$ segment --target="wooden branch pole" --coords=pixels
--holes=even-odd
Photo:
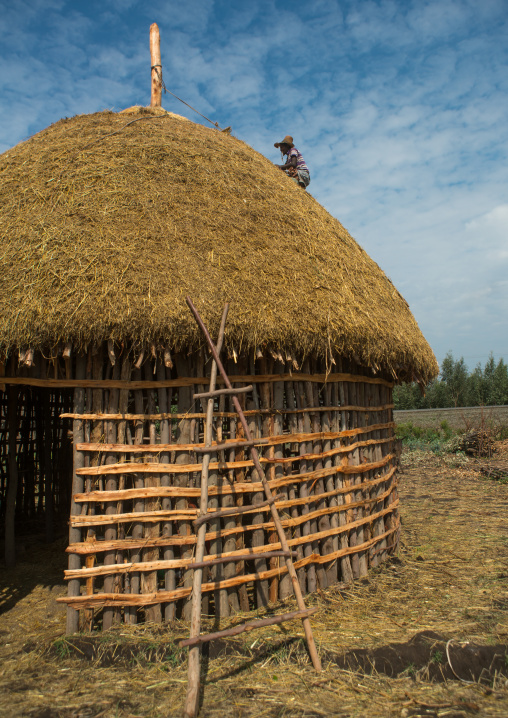
[[[160,45],[160,35],[158,25],[154,22],[150,27],[150,44],[151,66],[151,107],[161,107],[162,83],[162,71]]]
[[[215,362],[227,388],[232,389],[232,385],[221,362],[216,349],[207,330],[190,298],[186,296],[186,301],[205,337]],[[313,666],[317,671],[321,671],[321,664],[315,644],[308,614],[302,620],[307,643]],[[299,610],[307,611],[298,579],[291,557],[289,555],[286,559],[286,566],[291,579]],[[257,449],[253,445],[250,449],[252,459],[262,483],[267,499],[272,500],[273,496],[260,461]],[[277,509],[271,503],[270,508],[273,521],[277,531],[282,550],[289,551],[289,547]],[[243,427],[247,441],[253,440],[250,430],[237,397],[233,395],[232,400]]]
[[[192,646],[213,640],[217,638],[230,637],[240,634],[240,633],[262,627],[281,624],[281,623],[300,618],[306,618],[317,611],[317,607],[301,611],[297,611],[241,624],[232,628],[203,636],[200,636],[179,641],[179,647]]]
[[[188,672],[188,683],[185,707],[185,717],[193,718],[197,715],[198,709],[200,678],[200,648],[198,644],[192,646],[189,651]],[[197,567],[194,571],[193,580],[190,640],[195,639],[199,637],[201,625],[201,598],[202,568]],[[200,515],[206,517],[208,502],[208,471],[210,460],[210,453],[205,453],[203,457],[201,482]],[[207,406],[204,441],[206,447],[210,447],[212,442],[212,429],[214,401],[213,396],[208,399]],[[206,522],[202,523],[197,532],[195,563],[199,564],[203,562],[205,548]],[[217,352],[221,351],[224,336],[226,320],[229,307],[227,303],[224,308],[217,344]],[[217,362],[212,363],[209,389],[212,395],[215,389],[217,376]]]
[[[16,456],[18,428],[18,391],[17,387],[9,387],[8,412],[8,455],[9,477],[7,487],[6,508],[5,531],[5,562],[7,567],[14,567],[16,560],[15,543],[15,517],[16,499],[18,487],[18,470]]]

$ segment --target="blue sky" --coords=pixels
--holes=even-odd
[[[504,0],[238,0],[101,0],[0,0],[0,153],[64,116],[150,103],[149,26],[156,21],[160,28],[164,82],[168,88],[223,127],[230,125],[235,135],[275,162],[280,160],[272,143],[291,133],[311,170],[310,193],[338,219],[377,262],[403,294],[440,362],[449,349],[457,359],[463,355],[470,369],[487,358],[490,351],[508,361],[508,206],[507,183],[508,125],[508,2]],[[170,95],[162,95],[165,109],[208,124]]]

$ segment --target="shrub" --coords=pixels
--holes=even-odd
[[[443,420],[439,428],[426,428],[415,426],[412,422],[408,422],[397,425],[396,430],[396,436],[402,440],[403,444],[407,449],[414,450],[429,450],[435,453],[441,453],[446,442],[450,440],[453,432],[447,421]]]

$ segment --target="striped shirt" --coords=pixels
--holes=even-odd
[[[308,168],[301,153],[294,147],[289,150],[287,157],[287,162],[289,163],[292,157],[296,157],[297,162],[296,169],[299,170],[303,170],[309,172]]]

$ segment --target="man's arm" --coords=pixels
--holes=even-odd
[[[294,156],[290,158],[289,162],[283,165],[278,165],[278,166],[281,170],[285,170],[293,166],[296,170],[297,164],[297,158]]]

